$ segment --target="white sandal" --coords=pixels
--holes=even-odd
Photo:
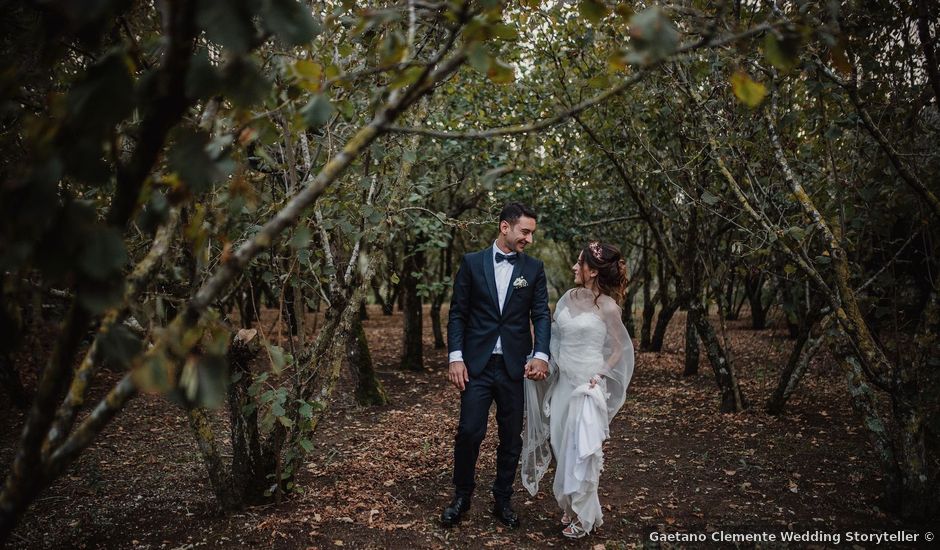
[[[566,528],[562,530],[562,534],[567,538],[576,539],[582,538],[587,535],[587,532],[579,525],[577,521],[572,521]]]

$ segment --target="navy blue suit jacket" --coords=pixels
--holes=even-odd
[[[543,262],[521,253],[513,268],[502,313],[500,313],[493,262],[493,249],[490,245],[485,250],[464,255],[455,279],[448,324],[448,352],[460,350],[471,377],[477,376],[482,372],[492,353],[498,338],[501,338],[502,351],[508,374],[515,380],[523,379],[526,357],[532,352],[542,352],[548,355],[551,329],[551,315],[548,303],[547,284]],[[514,284],[521,277],[528,285],[516,288]],[[530,322],[534,327],[534,347]]]

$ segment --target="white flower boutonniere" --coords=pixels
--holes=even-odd
[[[513,283],[513,287],[517,289],[520,288],[527,287],[528,283],[524,277],[518,277]]]

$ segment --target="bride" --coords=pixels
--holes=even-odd
[[[521,473],[523,484],[533,496],[553,454],[556,460],[553,492],[562,513],[563,535],[572,538],[581,538],[603,523],[598,494],[598,483],[603,461],[602,444],[609,435],[609,424],[623,404],[634,366],[634,352],[631,338],[621,320],[621,303],[626,284],[626,267],[620,251],[611,245],[594,241],[584,248],[572,268],[576,287],[568,291],[557,303],[552,322],[550,376],[544,381],[526,380],[526,423]]]

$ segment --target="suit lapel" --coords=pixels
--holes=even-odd
[[[505,312],[505,309],[511,297],[514,290],[514,282],[520,275],[522,271],[523,265],[525,263],[526,259],[525,255],[519,252],[517,262],[514,264],[512,274],[509,281],[509,286],[506,293],[502,311]]]
[[[491,297],[492,303],[497,309],[497,313],[499,314],[499,309],[498,296],[496,288],[495,274],[493,258],[492,247],[491,247],[481,253],[483,267],[483,271],[488,291]]]

